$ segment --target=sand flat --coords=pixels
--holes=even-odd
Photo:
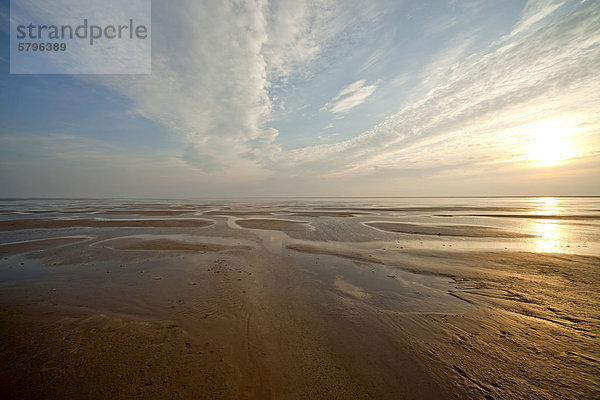
[[[391,232],[422,235],[453,236],[461,237],[502,238],[533,238],[535,235],[507,231],[496,228],[482,226],[462,225],[421,225],[405,223],[391,222],[370,222],[364,224],[372,227],[386,231]]]
[[[246,216],[257,215],[261,216],[262,215],[266,216],[271,215],[274,213],[270,211],[259,211],[255,210],[241,211],[235,211],[221,210],[219,211],[209,211],[204,213],[204,215],[227,216]]]
[[[354,212],[332,211],[313,211],[309,212],[294,212],[289,215],[295,216],[316,217],[355,217],[356,215],[365,214],[361,212]]]
[[[68,286],[55,285],[53,303],[22,304],[0,307],[0,327],[10,327],[10,331],[0,329],[0,339],[7,345],[0,350],[0,385],[11,398],[34,396],[80,398],[99,396],[119,399],[140,398],[245,398],[254,399],[277,398],[308,398],[312,399],[390,397],[429,399],[450,399],[449,394],[417,360],[399,337],[387,334],[385,324],[378,322],[369,326],[353,322],[345,312],[331,314],[329,294],[306,282],[305,277],[279,257],[259,249],[248,257],[215,253],[197,254],[162,262],[163,268],[142,274],[136,269],[122,267],[110,274],[100,273],[101,280],[91,287],[88,279],[84,288],[77,285],[77,279],[68,280]],[[126,318],[109,310],[126,309],[128,301],[152,313],[152,321],[146,317]],[[337,287],[344,299],[367,299],[361,289],[338,283]],[[86,305],[75,309],[63,306],[74,302]],[[95,296],[95,285],[102,288],[102,296]],[[118,274],[121,285],[113,283]]]
[[[342,249],[332,249],[325,246],[321,246],[306,244],[291,244],[286,246],[287,249],[299,252],[310,254],[315,254],[330,255],[349,259],[358,261],[367,262],[373,262],[378,263],[382,262],[376,257],[373,257],[373,255],[358,251],[346,251]]]
[[[3,221],[14,229],[4,229],[0,235],[10,246],[31,241],[33,247],[48,246],[44,251],[13,252],[0,259],[0,390],[6,398],[130,398],[363,399],[532,399],[547,398],[574,399],[599,398],[600,326],[600,256],[596,250],[597,232],[593,226],[551,225],[536,238],[463,236],[453,240],[428,239],[420,234],[397,235],[371,226],[372,216],[344,217],[340,215],[301,221],[265,218],[198,220],[207,230],[182,230],[177,219],[173,226],[147,219],[148,229],[133,232],[120,229],[120,223],[131,225],[129,220],[100,221],[104,229],[95,229],[97,221],[82,216],[80,232],[97,240],[88,242],[47,242],[39,237],[74,220],[51,219]],[[333,202],[277,200],[272,202],[208,203],[209,208],[238,214],[263,208],[277,214],[318,213]],[[430,210],[399,216],[392,210],[383,218],[389,223],[463,230],[480,235],[498,235],[497,230],[487,232],[483,218],[468,226],[419,224],[436,211]],[[529,222],[497,220],[500,232],[533,231]],[[455,243],[502,243],[495,251],[452,247]],[[410,208],[410,201],[372,201],[373,208]],[[566,252],[556,254],[547,242],[570,246]],[[131,202],[131,221],[143,221],[133,215],[145,205]],[[25,226],[45,227],[46,232],[13,228]],[[120,201],[101,201],[108,208],[118,208]],[[97,210],[98,205],[88,199],[84,204]],[[44,208],[44,201],[35,201],[35,207]],[[48,202],[47,209],[61,209]]]
[[[110,220],[80,219],[22,219],[14,220],[0,221],[0,231],[20,230],[29,229],[54,229],[78,227],[83,227],[98,228],[103,227],[107,228],[122,227],[149,227],[172,228],[180,227],[183,228],[198,228],[213,225],[213,221],[198,219],[158,219],[136,220],[120,220],[116,219]]]
[[[167,239],[154,239],[146,240],[133,238],[135,239],[116,239],[111,241],[103,242],[103,244],[117,249],[128,250],[172,251],[188,251],[211,252],[217,252],[229,250],[249,250],[253,248],[249,246],[240,246],[224,245],[212,243],[193,243],[184,241]]]
[[[242,227],[252,229],[272,230],[287,231],[292,231],[305,230],[308,223],[304,221],[278,220],[280,219],[244,219],[235,221],[236,224]]]
[[[8,243],[0,244],[0,255],[18,254],[26,252],[42,250],[50,248],[63,246],[71,244],[89,240],[91,237],[85,237],[64,237],[44,239],[13,243]]]
[[[452,293],[482,307],[471,313],[433,313],[399,312],[378,307],[378,293],[338,275],[328,285],[307,278],[284,259],[257,249],[250,257],[212,253],[178,259],[176,263],[166,262],[163,269],[140,274],[137,269],[120,268],[124,287],[128,287],[128,297],[93,297],[95,285],[102,287],[102,292],[118,294],[121,287],[108,285],[113,274],[104,274],[96,284],[77,288],[77,280],[71,280],[66,291],[55,283],[54,305],[42,302],[0,307],[1,326],[0,337],[6,345],[1,351],[0,384],[12,398],[40,395],[75,398],[101,394],[118,398],[271,398],[387,398],[430,399],[461,398],[467,399],[494,398],[534,399],[547,395],[556,398],[594,398],[598,393],[593,384],[597,376],[598,339],[589,337],[597,331],[598,295],[590,297],[585,287],[598,284],[593,267],[600,265],[598,257],[536,255],[529,253],[456,253],[422,254],[411,265],[427,272],[434,260],[452,273],[457,281]],[[128,299],[136,299],[156,316],[151,321],[111,315],[110,309]],[[69,292],[87,306],[76,311],[59,305],[70,304]],[[567,382],[578,388],[576,392],[559,382]],[[201,272],[188,266],[202,264]],[[98,368],[99,361],[111,368]]]
[[[398,212],[411,213],[416,212],[420,213],[427,212],[456,211],[456,212],[477,211],[522,211],[526,211],[529,209],[522,207],[505,207],[483,206],[451,206],[437,205],[435,206],[419,206],[397,207],[321,207],[322,209],[356,211],[368,211],[391,212]]]
[[[589,215],[569,214],[466,214],[461,216],[477,217],[496,218],[532,219],[555,220],[599,220],[600,216],[588,214]],[[453,217],[456,215],[446,214],[440,214],[435,216],[448,217]]]
[[[105,210],[101,212],[105,214],[122,215],[133,215],[156,216],[177,216],[189,214],[193,214],[194,210],[171,210],[165,209],[167,210]]]

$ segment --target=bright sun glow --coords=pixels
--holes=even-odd
[[[545,122],[540,124],[536,124],[528,127],[530,138],[527,151],[527,159],[537,166],[551,166],[563,163],[576,155],[572,142],[572,133],[568,126],[562,124],[551,122]]]

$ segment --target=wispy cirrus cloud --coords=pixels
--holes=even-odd
[[[536,24],[542,22],[545,18],[549,16],[561,7],[565,5],[565,1],[547,0],[543,0],[539,1],[531,1],[527,3],[523,12],[520,20],[513,28],[509,36],[513,36],[532,28]]]
[[[329,176],[339,176],[376,170],[379,165],[405,167],[406,152],[421,150],[420,155],[411,157],[412,162],[421,159],[421,165],[431,164],[431,148],[437,146],[445,157],[444,166],[452,159],[464,161],[463,152],[467,145],[478,147],[489,141],[497,144],[495,158],[501,157],[503,142],[492,138],[516,131],[533,121],[565,118],[575,124],[584,122],[597,113],[600,102],[600,77],[594,72],[600,69],[600,6],[592,1],[579,5],[575,10],[545,22],[542,26],[524,21],[532,18],[529,6],[517,25],[521,34],[504,37],[480,52],[458,60],[453,56],[445,66],[436,61],[435,72],[444,76],[421,99],[407,106],[370,130],[348,140],[336,143],[308,147],[289,152],[279,161],[296,169],[303,168],[324,172]],[[427,140],[431,145],[418,147],[413,145]],[[453,140],[460,142],[465,146],[452,147]],[[550,15],[544,7],[544,19]],[[598,131],[598,125],[589,128]],[[598,147],[600,142],[591,143]]]
[[[344,114],[363,103],[374,93],[377,87],[376,85],[366,85],[366,80],[362,79],[350,84],[344,88],[326,104],[321,109],[321,111],[329,111],[335,114]]]

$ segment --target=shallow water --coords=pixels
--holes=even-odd
[[[600,255],[600,197],[540,197],[508,198],[333,198],[311,199],[263,199],[198,201],[182,200],[52,200],[24,199],[0,201],[0,221],[20,219],[58,219],[137,220],[203,218],[210,219],[227,218],[227,211],[234,213],[228,220],[229,227],[236,228],[235,219],[269,218],[310,222],[310,228],[320,234],[293,235],[297,239],[349,242],[373,242],[372,246],[378,246],[384,241],[400,240],[403,247],[443,250],[498,250],[570,253]],[[536,236],[532,238],[485,238],[452,236],[434,237],[427,235],[395,233],[378,234],[377,228],[360,226],[366,222],[398,222],[431,226],[479,226]],[[29,240],[32,233],[0,232],[0,243],[6,243],[21,240]],[[331,212],[344,212],[354,216],[345,217],[327,216]],[[271,249],[276,246],[274,239],[265,237]],[[252,215],[258,211],[271,214]],[[320,217],[314,212],[323,212]],[[172,215],[179,210],[182,214]],[[210,215],[216,211],[220,215]]]

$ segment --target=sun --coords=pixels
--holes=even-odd
[[[545,167],[561,164],[574,157],[575,153],[572,141],[572,133],[569,128],[561,124],[546,122],[528,127],[528,138],[527,159],[533,164],[538,166]]]

